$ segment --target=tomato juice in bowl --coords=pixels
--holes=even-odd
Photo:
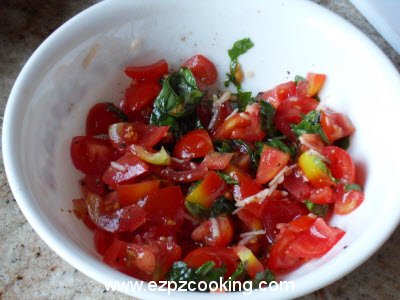
[[[269,294],[282,298],[295,297],[324,286],[344,275],[370,256],[387,238],[397,224],[399,212],[395,203],[399,193],[394,189],[397,179],[394,170],[399,163],[393,147],[382,147],[375,142],[382,138],[382,131],[389,135],[396,127],[394,113],[399,104],[395,101],[400,95],[398,74],[379,50],[359,32],[337,17],[313,4],[301,1],[294,3],[285,2],[286,8],[271,1],[253,1],[244,5],[239,2],[231,3],[242,8],[240,14],[251,16],[247,22],[235,28],[227,28],[221,25],[224,18],[240,17],[238,11],[227,9],[224,3],[213,4],[215,9],[207,10],[207,1],[201,3],[195,13],[186,2],[174,1],[167,6],[162,2],[123,1],[115,3],[105,1],[82,13],[62,27],[39,48],[27,64],[16,82],[8,104],[4,123],[3,150],[7,174],[14,194],[25,215],[42,238],[67,261],[89,276],[103,283],[109,280],[128,280],[132,279],[102,264],[94,250],[91,234],[73,215],[60,211],[70,208],[70,199],[79,197],[79,174],[72,166],[69,156],[69,145],[71,138],[84,132],[86,114],[94,103],[119,99],[129,83],[121,70],[129,64],[148,64],[164,56],[176,69],[182,64],[180,60],[201,52],[215,62],[219,74],[223,74],[229,64],[226,52],[235,40],[249,35],[257,47],[240,61],[245,71],[254,71],[255,77],[244,82],[243,86],[246,90],[259,91],[285,81],[288,71],[293,75],[312,71],[328,74],[329,78],[321,96],[333,108],[348,115],[357,129],[350,150],[362,177],[357,180],[364,185],[366,197],[362,206],[349,216],[332,218],[333,224],[345,229],[346,234],[335,248],[320,260],[310,263],[286,277],[295,280],[296,288],[293,292],[273,293],[269,291],[253,293],[253,297],[264,297]],[[315,43],[311,49],[294,29],[301,27]],[[164,295],[141,291],[133,294],[140,297],[160,297]],[[384,105],[377,114],[375,99],[380,99]],[[176,21],[177,15],[188,26],[184,29]],[[141,41],[140,48],[132,47],[131,42],[136,39]],[[208,23],[198,21],[199,13],[207,17]],[[238,297],[242,295],[211,295],[218,297]],[[374,116],[376,120],[374,127],[367,116]],[[214,88],[222,86],[222,75]],[[189,297],[204,297],[200,293]],[[377,71],[381,76],[371,78]],[[174,294],[179,298],[186,294]]]

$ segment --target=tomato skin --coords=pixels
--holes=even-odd
[[[93,136],[103,134],[107,134],[109,126],[115,123],[121,122],[122,121],[114,112],[110,110],[110,106],[114,105],[111,103],[96,103],[90,110],[87,116],[86,123],[86,136]]]
[[[313,98],[307,97],[302,97],[300,98],[288,99],[281,102],[275,113],[274,120],[277,129],[287,136],[292,140],[296,140],[296,136],[291,129],[291,124],[298,124],[302,119],[302,115],[304,115],[315,109],[318,106],[319,102]]]
[[[175,170],[170,167],[168,167],[164,169],[160,172],[161,177],[170,180],[174,182],[191,182],[199,180],[203,178],[209,173],[208,169],[201,165],[197,167],[198,168],[188,170],[178,171]]]
[[[116,188],[116,184],[118,184],[131,181],[139,176],[148,172],[149,168],[147,164],[132,154],[126,153],[125,155],[110,165],[103,175],[102,179],[104,183],[112,187],[112,188]]]
[[[285,175],[285,179],[284,180],[283,185],[288,192],[298,200],[301,201],[308,199],[311,192],[313,188],[305,179],[304,175],[300,169],[296,167],[296,168],[291,171],[291,173]]]
[[[135,204],[142,198],[154,191],[158,189],[160,185],[160,180],[149,180],[147,181],[143,181],[138,183],[130,184],[117,184],[117,190],[119,201],[121,206],[125,206]]]
[[[335,178],[341,180],[345,182],[352,183],[355,181],[356,171],[355,166],[351,157],[348,152],[338,147],[334,146],[327,146],[323,148],[322,153],[330,162],[329,166],[332,174]]]
[[[321,113],[320,120],[321,126],[326,136],[331,143],[341,138],[352,135],[355,131],[355,128],[349,119],[344,115],[340,113],[335,113],[327,111],[322,111]]]
[[[271,200],[264,202],[261,217],[268,241],[271,243],[274,242],[279,231],[276,226],[277,224],[282,223],[288,223],[293,220],[303,215],[307,215],[309,212],[305,206],[305,205],[299,202],[284,199],[282,200]]]
[[[238,211],[237,214],[238,217],[249,229],[254,231],[263,229],[263,225],[261,220],[260,218],[262,210],[262,204],[255,202],[248,204]]]
[[[245,172],[236,166],[230,165],[223,171],[230,176],[240,184],[234,185],[233,190],[234,198],[237,200],[242,200],[247,197],[254,195],[261,191],[261,186],[257,183]]]
[[[128,146],[132,144],[137,144],[146,147],[151,148],[159,142],[167,135],[170,126],[159,126],[147,125],[139,123],[117,123],[110,126],[109,131],[109,138],[113,146],[118,149],[126,148]]]
[[[223,153],[210,151],[205,157],[201,164],[203,165],[210,170],[222,170],[226,168],[231,160],[233,156],[233,153]]]
[[[323,187],[323,188],[315,189],[311,191],[309,198],[310,201],[317,204],[327,204],[334,203],[335,201],[334,193],[331,187]]]
[[[247,272],[251,278],[255,278],[256,274],[264,271],[264,267],[263,266],[260,262],[254,255],[251,250],[246,247],[242,245],[238,245],[233,248],[233,249],[237,254],[242,262]]]
[[[235,113],[227,118],[216,130],[214,134],[214,138],[217,140],[230,139],[237,139],[238,134],[234,132],[240,128],[244,128],[250,125],[251,123],[251,119],[246,114],[242,113]]]
[[[133,85],[125,90],[125,94],[123,102],[121,103],[121,107],[125,114],[129,114],[132,112],[140,111],[146,107],[152,105],[157,96],[161,90],[160,84],[156,83],[141,83],[143,84]]]
[[[192,232],[191,236],[194,241],[200,241],[204,242],[208,246],[218,246],[225,247],[229,245],[232,241],[234,236],[234,228],[232,222],[228,216],[218,216],[211,221],[211,219],[203,222]],[[212,222],[215,222],[218,229],[218,235],[213,230],[213,226]]]
[[[273,89],[269,91],[265,92],[258,96],[258,98],[264,100],[272,105],[276,108],[279,106],[282,101],[287,99],[292,96],[296,96],[296,84],[292,81],[288,81],[290,82],[283,83],[278,85]]]
[[[266,134],[261,128],[260,103],[254,103],[247,106],[244,114],[250,118],[250,124],[246,127],[234,128],[230,136],[231,139],[238,139],[250,142],[259,141],[263,140]]]
[[[86,176],[81,180],[82,191],[85,196],[88,192],[90,192],[102,196],[106,194],[107,190],[105,185],[101,180],[101,176],[88,175],[84,175]]]
[[[364,200],[364,192],[355,190],[345,191],[344,185],[339,185],[339,186],[336,192],[335,197],[336,201],[334,207],[334,213],[340,215],[344,215],[349,213],[355,210]]]
[[[304,134],[299,137],[300,142],[301,141],[303,141],[309,145],[311,145],[313,150],[316,150],[317,152],[321,152],[324,146],[325,146],[323,141],[320,135],[318,134]],[[307,146],[302,143],[301,144],[300,149],[300,153],[302,153],[310,149],[311,148]]]
[[[94,241],[95,247],[98,253],[102,255],[106,253],[108,249],[111,245],[115,238],[115,235],[106,231],[96,228],[94,231]]]
[[[216,264],[215,267],[221,267],[225,264],[227,271],[224,277],[227,278],[235,271],[238,265],[239,258],[233,249],[224,247],[204,247],[198,248],[191,252],[186,256],[184,260],[188,265],[190,267],[195,268],[199,267],[208,261],[212,261]]]
[[[72,139],[71,144],[70,153],[71,151],[71,158],[75,168],[84,173],[90,175],[99,175],[103,173],[108,167],[111,161],[117,159],[120,155],[112,148],[107,140],[86,136],[77,136]]]
[[[307,92],[308,96],[312,97],[316,95],[320,90],[324,84],[326,79],[326,75],[324,74],[312,73],[308,73],[306,77],[306,79],[308,83],[308,87]]]
[[[158,82],[164,74],[168,73],[168,63],[163,59],[153,64],[144,66],[130,66],[125,69],[125,74],[129,77],[139,82],[143,81],[146,82]]]
[[[86,226],[90,229],[92,229],[92,230],[96,228],[96,226],[91,219],[88,213],[88,210],[87,205],[84,199],[74,199],[72,200],[73,206],[73,212],[75,216],[79,219],[81,219]]]
[[[268,146],[264,145],[261,152],[260,161],[257,171],[256,177],[256,181],[260,184],[265,184],[276,176],[288,163],[290,159],[290,155],[275,148]]]
[[[174,148],[174,156],[181,159],[187,159],[198,158],[206,156],[209,152],[213,150],[213,145],[210,137],[207,131],[203,129],[196,129],[198,130],[193,130],[184,135],[180,140],[178,140]]]
[[[215,121],[211,129],[211,131],[215,136],[215,130],[219,128],[224,122],[229,115],[233,112],[233,109],[231,104],[230,101],[226,101],[217,107],[217,116]],[[208,128],[209,124],[209,122],[207,125]]]
[[[212,62],[202,55],[195,55],[184,62],[182,66],[185,67],[189,68],[192,72],[197,81],[199,81],[206,85],[210,85],[215,83],[217,79],[217,71],[214,64]]]
[[[186,199],[187,202],[195,203],[199,205],[203,208],[208,209],[212,206],[215,199],[222,194],[222,192],[226,189],[226,185],[223,179],[218,175],[214,172],[209,172],[204,178],[199,185],[194,188],[187,196]]]
[[[331,175],[329,170],[324,161],[317,155],[309,151],[302,153],[298,159],[298,164],[305,176],[315,188],[322,188],[327,186],[332,187],[336,185]]]

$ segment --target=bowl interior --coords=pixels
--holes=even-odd
[[[301,1],[231,1],[228,7],[225,1],[197,1],[195,7],[191,1],[105,1],[79,15],[58,30],[39,49],[25,67],[13,90],[6,116],[4,135],[5,161],[12,188],[21,207],[28,219],[46,242],[70,263],[88,275],[102,282],[109,279],[123,279],[127,277],[101,264],[93,246],[92,233],[68,211],[72,207],[71,199],[81,197],[78,181],[82,176],[72,165],[69,153],[71,137],[84,134],[85,115],[94,103],[104,101],[119,102],[129,81],[123,74],[124,67],[129,64],[144,65],[165,57],[172,68],[178,68],[184,59],[198,53],[204,54],[214,62],[219,72],[219,81],[217,86],[221,87],[229,64],[227,51],[235,41],[244,37],[250,37],[256,46],[240,59],[245,72],[253,71],[254,77],[245,79],[244,89],[256,93],[310,71],[326,73],[329,79],[319,97],[329,106],[348,115],[358,129],[351,141],[350,151],[357,165],[359,182],[364,184],[366,199],[359,209],[347,216],[333,218],[332,223],[347,232],[343,239],[323,258],[311,262],[285,277],[296,281],[296,292],[290,293],[280,292],[281,297],[301,295],[335,280],[362,262],[385,240],[397,224],[399,217],[398,201],[400,192],[396,187],[399,177],[395,171],[399,165],[399,156],[395,154],[397,141],[393,139],[397,134],[396,117],[399,109],[400,87],[398,74],[379,50],[359,32],[339,18],[314,4]],[[253,297],[265,297],[268,292],[254,293]],[[144,293],[140,297],[149,297]]]

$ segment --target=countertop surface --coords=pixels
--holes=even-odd
[[[103,286],[82,274],[65,262],[40,239],[23,216],[9,188],[1,159],[0,173],[0,299],[130,299],[117,292],[107,292]],[[76,0],[72,1],[56,0],[49,1],[41,0],[0,0],[0,114],[2,118],[8,97],[17,75],[32,53],[47,36],[68,19],[98,1],[90,0]],[[400,261],[398,257],[400,253],[400,229],[399,227],[382,248],[365,263],[348,275],[335,283],[303,298],[308,300],[315,299],[399,299],[400,285]],[[348,20],[370,37],[384,52],[400,71],[400,57],[347,0],[314,0],[319,4],[333,11]]]

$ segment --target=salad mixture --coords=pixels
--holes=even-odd
[[[71,143],[71,155],[74,166],[86,175],[81,180],[83,198],[73,200],[74,212],[94,233],[95,246],[105,263],[127,274],[146,281],[173,280],[236,280],[271,281],[278,275],[294,270],[309,260],[323,256],[343,237],[345,231],[328,225],[332,214],[344,215],[350,213],[362,203],[364,196],[360,186],[355,183],[356,170],[352,159],[345,149],[349,146],[349,136],[356,130],[347,117],[321,105],[318,94],[327,77],[322,74],[311,73],[254,95],[242,89],[243,72],[238,58],[254,46],[251,40],[247,38],[236,42],[228,52],[231,62],[225,86],[233,85],[237,92],[222,91],[216,95],[209,95],[206,90],[217,81],[217,72],[213,62],[201,55],[195,55],[183,63],[179,70],[172,72],[164,59],[147,66],[128,66],[124,73],[132,79],[120,104],[98,103],[90,109],[86,122],[86,135],[74,137]]]

